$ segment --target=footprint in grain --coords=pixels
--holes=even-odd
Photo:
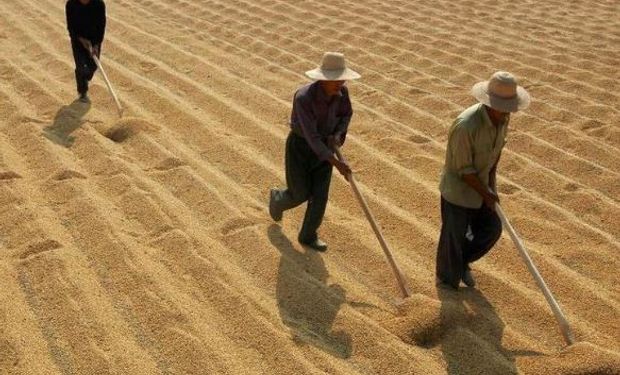
[[[81,173],[73,170],[67,169],[65,170],[60,171],[53,176],[53,179],[56,180],[61,181],[71,179],[86,179],[87,177]]]
[[[19,179],[23,177],[17,173],[13,171],[2,171],[4,172],[0,172],[0,180],[10,180]]]
[[[170,157],[165,159],[155,166],[154,169],[160,171],[164,171],[169,170],[183,166],[187,165],[188,164],[184,161],[178,158],[174,157]]]
[[[23,260],[38,255],[42,253],[52,251],[61,248],[62,244],[54,240],[46,240],[34,243],[27,246],[26,250],[18,257]]]

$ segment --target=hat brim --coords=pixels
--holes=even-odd
[[[305,73],[309,78],[316,80],[336,81],[349,80],[353,80],[358,79],[362,76],[354,71],[348,68],[336,70],[328,70],[318,68],[310,70]]]
[[[471,93],[479,102],[501,112],[517,112],[525,109],[530,105],[531,99],[529,94],[522,86],[517,86],[517,94],[515,98],[507,99],[490,94],[489,95],[488,89],[489,81],[484,81],[476,84],[472,87]]]

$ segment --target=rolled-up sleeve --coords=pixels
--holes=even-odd
[[[478,173],[474,166],[473,159],[473,150],[471,137],[467,129],[460,127],[456,127],[453,131],[450,137],[449,147],[451,152],[453,168],[459,176]]]
[[[322,137],[318,131],[317,126],[317,119],[312,110],[312,103],[302,96],[296,95],[294,102],[296,118],[304,137],[313,151],[321,161],[328,160],[333,154],[333,153],[322,140]]]

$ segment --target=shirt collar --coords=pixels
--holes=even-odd
[[[317,92],[317,99],[321,101],[322,102],[328,103],[330,101],[330,97],[325,93],[321,86],[320,81],[316,81],[315,83]],[[342,89],[334,96],[338,97],[342,97],[343,95],[343,89]]]
[[[482,117],[485,127],[494,127],[492,122],[489,116],[484,104],[480,104],[480,110],[482,113]]]
[[[480,109],[482,112],[482,117],[484,125],[493,128],[495,128],[489,116],[484,104],[480,104]],[[510,118],[510,116],[507,116],[503,122],[496,128],[499,129],[507,125]]]

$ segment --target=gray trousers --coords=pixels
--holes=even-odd
[[[286,143],[285,160],[287,189],[279,189],[275,195],[275,203],[278,208],[284,211],[295,207],[307,201],[308,202],[303,224],[298,237],[299,242],[308,243],[315,241],[318,237],[317,231],[322,222],[328,199],[333,166],[329,162],[319,160],[304,138],[291,132],[288,137]]]
[[[436,276],[443,282],[457,288],[465,271],[469,268],[469,263],[476,261],[488,253],[501,236],[502,228],[501,221],[497,213],[484,205],[478,209],[473,209],[455,205],[447,201],[442,196],[441,206],[442,227],[437,251],[436,270]],[[467,235],[470,230],[473,237]]]

